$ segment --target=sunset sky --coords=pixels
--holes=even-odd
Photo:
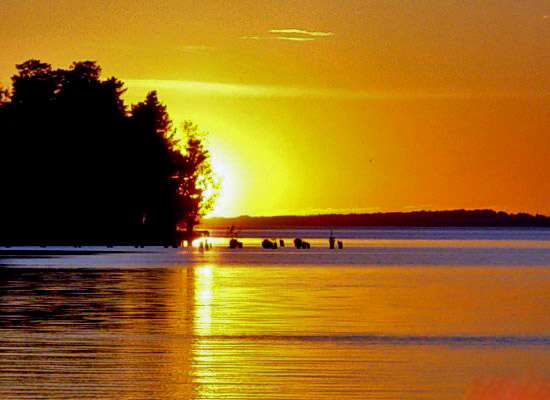
[[[395,1],[259,0],[255,1],[187,0],[142,1],[0,0],[0,82],[6,87],[17,63],[35,57],[61,68],[76,60],[95,60],[103,67],[104,77],[113,75],[127,82],[127,102],[140,101],[149,90],[157,89],[177,125],[189,118],[209,133],[208,140],[216,170],[223,180],[221,198],[214,215],[264,215],[464,208],[487,208],[550,214],[550,1],[542,0],[451,1],[447,0]]]

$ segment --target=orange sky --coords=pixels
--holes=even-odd
[[[317,0],[200,1],[182,0],[147,1],[1,0],[0,5],[0,81],[7,85],[15,64],[32,57],[66,68],[73,60],[98,60],[107,75],[114,75],[128,82],[127,101],[136,101],[156,87],[176,123],[190,118],[208,132],[216,169],[223,178],[223,190],[215,215],[266,215],[296,213],[493,207],[506,210],[550,213],[550,2],[512,0],[469,2],[429,0],[411,2],[348,0],[344,2]]]

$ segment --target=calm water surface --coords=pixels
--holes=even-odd
[[[40,258],[0,259],[0,399],[78,398],[127,399],[441,399],[550,398],[550,231],[529,230],[393,230],[337,231],[345,241],[344,251],[328,251],[324,231],[245,232],[245,248],[235,252],[221,246],[227,239],[213,239],[219,246],[203,254],[197,250],[150,248],[144,253],[110,254]],[[266,252],[257,246],[261,237],[292,237],[298,235],[312,239],[313,249],[306,251],[289,248]]]

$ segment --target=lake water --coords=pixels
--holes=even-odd
[[[337,237],[344,240],[344,250],[328,250],[327,231],[241,231],[246,247],[235,252],[226,248],[227,238],[213,238],[214,249],[203,253],[196,249],[130,248],[127,253],[30,258],[0,258],[0,399],[88,398],[117,399],[550,399],[550,230],[456,229],[373,229],[334,231]],[[288,247],[263,251],[258,245],[262,237],[285,237]],[[297,236],[310,239],[311,250],[292,249],[289,238]]]

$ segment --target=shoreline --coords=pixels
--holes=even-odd
[[[3,266],[2,261],[13,259],[26,259],[49,258],[53,258],[67,256],[84,256],[89,255],[112,254],[127,254],[131,251],[109,250],[81,250],[67,249],[65,250],[55,249],[0,249],[0,266]],[[136,253],[145,253],[147,252],[137,250]]]

